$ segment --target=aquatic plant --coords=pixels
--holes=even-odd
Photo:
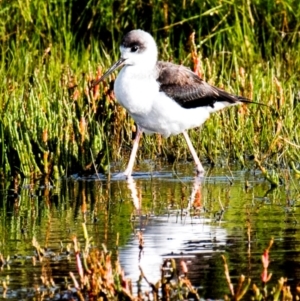
[[[182,259],[179,268],[174,259],[170,258],[164,260],[161,269],[161,278],[155,284],[148,281],[147,277],[140,268],[140,278],[138,282],[138,293],[134,293],[131,280],[126,278],[118,260],[112,262],[112,254],[107,250],[105,246],[101,249],[91,247],[85,224],[83,224],[83,230],[85,234],[85,241],[82,247],[74,236],[73,239],[73,249],[74,247],[73,259],[76,263],[77,270],[77,274],[70,272],[70,276],[73,285],[69,284],[68,291],[63,292],[62,295],[77,296],[79,300],[99,300],[100,297],[104,300],[184,300],[187,298],[190,300],[200,300],[200,296],[198,290],[193,286],[188,277],[188,269],[186,264]],[[274,241],[271,239],[261,258],[263,271],[261,275],[262,287],[254,283],[251,286],[252,280],[242,275],[238,278],[236,285],[231,279],[229,268],[225,256],[221,254],[224,264],[224,272],[230,294],[225,296],[225,300],[255,300],[259,301],[266,300],[292,300],[299,297],[299,290],[292,294],[291,289],[287,282],[287,278],[281,277],[275,287],[267,285],[273,275],[267,271],[270,263],[269,253]],[[58,290],[53,279],[42,278],[45,285],[54,290]],[[41,261],[41,248],[37,242],[33,241],[37,256]],[[141,288],[140,283],[144,279],[149,286],[150,291]]]
[[[123,270],[118,259],[114,260],[111,252],[102,244],[102,249],[96,248],[91,245],[92,238],[89,238],[85,222],[83,223],[84,241],[82,245],[75,236],[72,238],[73,244],[73,251],[68,244],[66,253],[70,261],[74,261],[76,266],[76,272],[69,272],[71,283],[66,280],[68,286],[68,290],[62,290],[55,284],[54,279],[48,276],[52,274],[50,270],[41,277],[44,289],[36,289],[35,295],[51,297],[55,295],[64,298],[77,298],[81,300],[112,300],[184,300],[187,296],[195,300],[200,300],[197,290],[193,286],[188,278],[188,269],[184,261],[181,261],[179,270],[174,259],[166,259],[162,265],[161,272],[161,278],[155,283],[151,283],[140,267],[140,278],[138,281],[139,293],[134,293],[131,279],[126,278]],[[32,260],[35,266],[37,261],[42,262],[49,259],[45,256],[47,252],[39,244],[34,237],[32,243],[36,253]],[[143,290],[140,286],[141,280],[145,280],[151,291]],[[138,239],[142,240],[141,233]],[[7,288],[3,293],[5,297]],[[118,248],[118,237],[116,244]]]
[[[274,242],[273,237],[269,243],[268,247],[264,251],[262,257],[262,262],[263,270],[261,275],[262,287],[260,288],[254,283],[250,289],[251,280],[250,278],[246,279],[245,275],[241,275],[236,286],[233,285],[229,272],[229,268],[227,264],[225,256],[222,256],[224,263],[225,276],[226,278],[231,295],[225,297],[225,300],[241,300],[251,298],[249,299],[258,301],[267,300],[271,300],[275,301],[280,300],[293,300],[299,298],[299,288],[297,287],[293,296],[290,286],[286,278],[282,277],[278,280],[276,287],[268,287],[268,283],[273,275],[267,271],[270,263],[269,254],[271,248]]]

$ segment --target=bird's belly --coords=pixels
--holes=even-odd
[[[151,109],[147,114],[132,114],[133,118],[139,126],[143,128],[146,133],[159,133],[166,137],[172,135],[176,135],[183,132],[185,130],[197,127],[203,124],[209,116],[209,110],[205,107],[191,109],[187,109],[183,108],[179,105],[173,100],[168,97],[163,93],[159,93],[153,102],[153,105]]]

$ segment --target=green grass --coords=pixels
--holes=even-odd
[[[194,67],[192,51],[200,61],[200,71],[208,82],[236,94],[240,94],[268,105],[269,107],[254,105],[226,110],[211,117],[202,128],[190,131],[193,141],[201,157],[212,163],[227,162],[238,162],[243,166],[253,167],[251,159],[255,156],[264,166],[273,169],[291,166],[294,161],[299,169],[300,79],[300,45],[299,41],[300,21],[300,8],[297,1],[226,1],[192,1],[154,1],[150,2],[130,1],[120,2],[96,1],[83,4],[79,1],[54,1],[50,3],[35,0],[24,2],[12,1],[3,3],[0,10],[0,76],[0,167],[3,175],[37,176],[42,175],[57,177],[80,171],[94,171],[91,162],[95,160],[100,171],[107,172],[110,161],[122,160],[128,152],[133,123],[110,93],[108,81],[100,86],[99,92],[89,91],[88,83],[97,76],[98,67],[102,73],[118,56],[118,45],[123,33],[134,28],[142,28],[153,33],[158,42],[161,58]],[[157,135],[147,138],[139,154],[140,158],[154,158],[159,154],[171,160],[185,159],[189,157],[181,136],[163,140]],[[195,31],[194,45],[189,37]]]

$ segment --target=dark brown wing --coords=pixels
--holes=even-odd
[[[160,91],[164,92],[184,108],[194,108],[204,106],[209,106],[214,107],[214,102],[226,102],[231,103],[244,102],[248,103],[252,101],[242,97],[233,95],[225,91],[210,85],[204,81],[189,69],[181,65],[177,65],[172,63],[159,61],[157,64],[158,72],[158,80],[160,84]]]

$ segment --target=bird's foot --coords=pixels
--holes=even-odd
[[[204,177],[205,171],[202,165],[201,166],[197,166],[196,170],[197,176],[198,177]]]
[[[129,173],[125,171],[123,172],[121,172],[113,175],[112,178],[115,179],[120,180],[124,180],[122,179],[126,180],[131,177],[131,173]]]
[[[119,172],[121,173],[114,174],[112,177],[113,179],[117,179],[122,180],[123,179],[127,179],[127,175],[123,172]]]

